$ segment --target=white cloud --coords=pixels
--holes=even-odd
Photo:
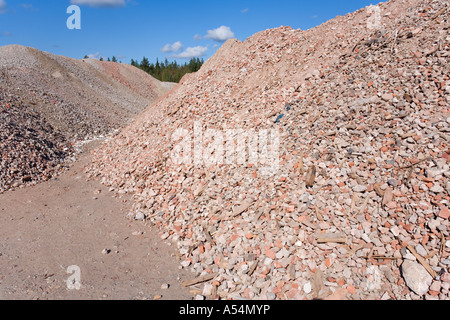
[[[207,35],[204,37],[207,39],[211,39],[218,42],[223,42],[229,39],[231,39],[235,37],[235,33],[231,31],[230,27],[224,26],[222,26],[218,28],[213,30],[209,30],[207,31]]]
[[[241,10],[241,13],[245,14],[246,13],[251,9],[247,8],[244,8],[246,9]]]
[[[0,0],[0,14],[2,14],[6,12],[6,9],[7,5],[5,0]]]
[[[102,56],[99,55],[101,54],[97,52],[98,53],[90,54],[89,53],[88,58],[91,59],[98,59]]]
[[[198,35],[200,34],[195,34],[194,37],[195,42],[196,41],[204,39],[201,37],[203,36]]]
[[[40,11],[31,4],[21,4],[20,6],[24,9],[30,11],[35,12]]]
[[[71,0],[71,4],[76,5],[81,5],[79,6],[86,5],[92,7],[121,7],[126,5],[125,0]]]
[[[173,52],[177,52],[183,48],[182,42],[178,41],[173,44],[166,44],[161,50],[161,51],[166,53]]]
[[[196,46],[198,47],[189,47],[183,52],[177,55],[172,56],[175,58],[179,58],[188,59],[193,58],[200,57],[205,55],[208,49],[208,47]]]

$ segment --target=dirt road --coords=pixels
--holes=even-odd
[[[188,300],[192,297],[186,289],[179,284],[193,276],[183,271],[179,270],[173,247],[161,241],[156,232],[142,222],[126,220],[125,216],[132,205],[129,197],[114,198],[107,188],[96,181],[87,181],[83,169],[89,158],[89,153],[85,151],[71,169],[57,179],[33,187],[6,193],[0,196],[0,300],[25,300],[33,299],[56,300],[104,299],[113,300],[154,299],[156,295],[169,300]],[[82,284],[80,289],[68,289],[67,282],[70,276],[75,284],[77,279]],[[169,284],[169,289],[161,289],[162,284]],[[67,273],[69,266],[74,266],[71,273]]]

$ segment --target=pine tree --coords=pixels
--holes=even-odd
[[[143,59],[140,65],[140,68],[145,71],[148,72],[150,71],[150,65],[149,60],[145,57],[143,57]]]
[[[112,62],[118,63],[117,62],[117,60],[115,56],[112,57]]]

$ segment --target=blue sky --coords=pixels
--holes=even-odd
[[[87,55],[94,57],[117,57],[128,64],[132,58],[141,60],[144,55],[152,61],[165,59],[182,61],[197,56],[208,60],[227,38],[236,38],[242,41],[257,32],[267,29],[282,26],[290,26],[296,29],[309,29],[337,16],[346,14],[367,6],[381,2],[376,0],[319,0],[313,1],[291,0],[239,0],[217,1],[195,0],[189,1],[109,0],[0,0],[0,45],[17,44],[34,47],[44,51],[79,59]],[[81,8],[81,30],[68,30],[66,21],[70,16],[66,9],[73,3]]]

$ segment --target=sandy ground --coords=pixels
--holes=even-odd
[[[131,221],[125,218],[132,204],[129,198],[114,198],[107,188],[96,181],[87,181],[83,172],[84,165],[90,160],[89,153],[85,151],[80,160],[73,165],[71,169],[58,178],[35,186],[0,195],[0,300],[29,300],[33,299],[56,300],[106,299],[113,300],[154,299],[157,295],[168,300],[188,300],[192,297],[186,288],[182,288],[180,283],[193,277],[188,272],[177,269],[179,264],[174,254],[174,248],[165,243],[147,226],[143,222]],[[68,289],[67,280],[78,275],[74,272],[67,273],[69,266],[79,266],[80,290]],[[161,289],[162,284],[170,284],[168,289]],[[105,249],[111,252],[102,253]]]

